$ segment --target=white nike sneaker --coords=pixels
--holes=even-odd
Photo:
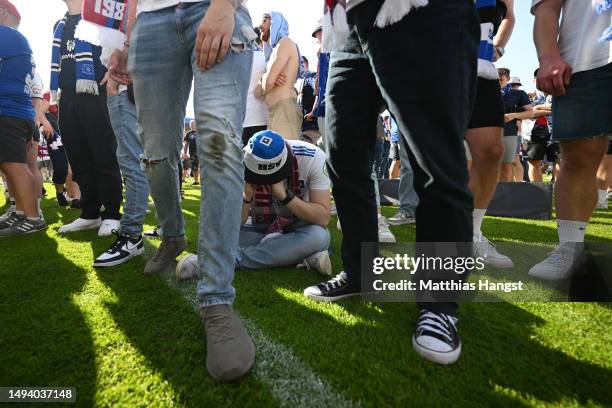
[[[390,230],[388,225],[387,220],[383,215],[378,215],[378,230],[379,242],[384,243],[396,243],[396,238]]]
[[[142,236],[132,237],[118,234],[115,242],[111,245],[109,249],[94,260],[93,267],[108,267],[122,264],[137,256],[144,254],[144,245]]]
[[[71,223],[61,226],[58,230],[59,233],[66,233],[99,228],[101,226],[102,222],[100,218],[92,219],[86,219],[78,218]]]
[[[324,275],[331,276],[332,272],[332,266],[328,251],[324,250],[311,255],[304,259],[303,264],[308,269],[313,269],[320,273]]]
[[[544,280],[552,281],[565,279],[571,275],[574,264],[582,253],[583,247],[583,243],[569,242],[563,242],[558,245],[556,249],[549,253],[546,259],[532,267],[529,271],[530,276]]]
[[[508,257],[499,253],[493,244],[483,235],[473,237],[473,256],[482,258],[485,265],[491,266],[497,268],[511,268],[514,266],[512,260]]]
[[[196,254],[190,254],[179,261],[176,267],[175,271],[176,279],[180,281],[188,280],[193,278],[197,278],[199,269],[198,258]]]
[[[119,231],[120,227],[120,221],[118,220],[110,219],[107,219],[103,220],[100,227],[99,226],[98,235],[101,236],[109,236],[113,234],[113,231]]]

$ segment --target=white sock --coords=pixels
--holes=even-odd
[[[480,209],[474,208],[473,213],[473,236],[478,238],[479,239],[480,239],[482,235],[481,231],[481,227],[486,211],[486,209]]]
[[[560,243],[567,242],[584,242],[584,238],[588,222],[584,222],[558,219],[557,221],[558,227],[558,232]]]
[[[605,189],[598,189],[598,202],[604,203],[602,202],[607,202],[607,190]]]

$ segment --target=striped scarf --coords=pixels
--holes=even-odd
[[[255,185],[255,191],[254,198],[251,210],[253,224],[277,224],[281,228],[294,222],[298,218],[293,215],[285,213],[284,216],[280,216],[276,213],[284,207],[278,206],[276,201],[273,196],[271,186],[265,185]],[[303,199],[304,192],[301,190],[299,181],[300,175],[297,159],[294,158],[292,172],[287,180],[288,189],[292,191],[296,197]]]
[[[592,3],[596,13],[601,14],[605,12],[612,13],[612,0],[593,0]],[[612,41],[612,25],[610,25],[602,34],[599,40],[601,42]]]
[[[347,7],[347,0],[324,0],[324,14],[322,22],[323,31],[321,48],[323,52],[328,52],[340,50],[345,44],[349,34],[349,30],[346,11]],[[374,26],[379,28],[383,28],[396,23],[402,19],[414,8],[422,7],[428,5],[428,0],[385,0],[378,13]]]
[[[75,47],[74,51],[75,55],[76,65],[75,69],[76,73],[76,92],[80,94],[86,94],[99,95],[99,92],[94,63],[92,45],[89,43],[75,38]],[[61,70],[61,44],[63,32],[67,21],[67,13],[55,28],[52,50],[51,73],[50,88],[52,96],[52,100],[56,100],[57,94],[59,87],[59,78]]]

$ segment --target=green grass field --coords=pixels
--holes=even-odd
[[[78,406],[216,407],[231,406],[365,406],[370,407],[393,406],[612,406],[612,307],[608,304],[582,303],[472,303],[462,306],[459,325],[464,351],[457,364],[445,368],[423,360],[412,350],[411,335],[418,312],[412,303],[367,303],[355,298],[334,304],[319,304],[303,297],[302,289],[323,279],[316,272],[292,268],[236,272],[237,297],[235,306],[254,338],[258,353],[254,372],[235,384],[217,384],[206,375],[204,330],[194,306],[194,282],[177,285],[170,275],[146,278],[142,273],[146,256],[110,269],[94,270],[91,266],[94,257],[107,249],[113,238],[99,238],[95,230],[58,236],[57,227],[78,217],[78,211],[59,208],[53,198],[42,203],[49,228],[43,233],[0,241],[0,386],[76,386]],[[491,240],[518,242],[556,242],[555,222],[487,218],[482,229]],[[188,187],[183,205],[190,251],[195,252],[197,243],[199,191]],[[589,241],[612,241],[612,211],[597,211],[587,232]],[[340,271],[340,232],[332,226],[334,271]],[[399,241],[414,240],[414,226],[391,227]],[[153,214],[147,215],[147,228],[156,226]],[[154,241],[147,243],[147,257],[153,252]],[[384,208],[385,215],[391,216],[396,209]],[[47,185],[51,197],[55,194],[52,185]]]

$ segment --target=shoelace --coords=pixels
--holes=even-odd
[[[342,286],[346,281],[344,274],[340,274],[323,284],[324,285],[326,290],[335,289],[338,287]]]
[[[443,314],[438,314],[426,311],[421,314],[418,324],[418,335],[425,331],[430,331],[438,334],[445,338],[449,342],[453,342],[451,334],[451,326],[455,329],[455,324],[452,318],[450,318]]]
[[[129,239],[129,237],[125,235],[120,234],[117,230],[113,229],[111,233],[117,236],[116,240],[111,246],[107,252],[110,254],[114,253],[122,247]]]
[[[166,245],[166,241],[162,240],[161,244],[160,245],[153,258],[154,261],[158,261],[159,259],[163,257],[165,251]]]
[[[547,260],[557,266],[566,266],[569,262],[574,260],[575,254],[573,250],[566,249],[563,245],[559,245],[557,248],[548,254]]]
[[[207,324],[207,334],[212,337],[212,339],[215,344],[227,341],[232,340],[231,329],[230,325],[231,319],[228,315],[218,313],[214,315],[206,315],[205,319]]]

